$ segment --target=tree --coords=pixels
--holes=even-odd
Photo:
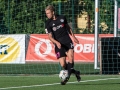
[[[58,13],[61,12],[61,14],[63,14],[67,17],[68,23],[72,23],[71,25],[74,30],[75,33],[80,33],[79,30],[79,28],[77,26],[77,20],[78,15],[82,15],[84,10],[88,15],[88,25],[85,29],[81,29],[84,31],[81,33],[86,33],[84,34],[90,33],[94,33],[94,23],[95,17],[94,19],[95,13],[95,0],[0,0],[0,33],[8,33],[13,34],[11,33],[24,34],[22,33],[26,34],[41,33],[45,33],[44,29],[45,27],[44,23],[46,19],[45,11],[44,10],[47,5],[52,4],[54,5]],[[114,0],[99,0],[99,25],[100,23],[99,27],[100,33],[113,33],[113,29],[114,17],[113,12],[114,14]],[[61,5],[61,9],[60,7],[59,5]],[[106,29],[105,27],[106,25]],[[60,1],[62,2],[59,2]]]
[[[19,34],[20,32],[20,34],[25,33],[23,34],[30,33],[28,34],[37,33],[45,33],[44,29],[44,25],[45,19],[46,19],[44,10],[46,6],[46,5],[51,3],[51,0],[0,0],[1,6],[0,5],[3,16],[2,14],[2,18],[3,17],[1,21],[2,21],[6,22],[4,24],[8,29],[8,33],[15,33]]]

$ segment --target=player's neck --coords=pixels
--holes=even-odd
[[[57,18],[55,14],[53,17],[53,20],[56,20]]]

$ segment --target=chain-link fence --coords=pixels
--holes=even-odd
[[[40,33],[45,33],[44,28],[44,23],[46,19],[45,11],[44,10],[47,5],[51,4],[55,6],[57,14],[62,14],[66,16],[69,24],[72,28],[74,32],[75,33],[88,34],[92,34],[94,33],[94,29],[95,23],[94,25],[95,13],[95,0],[0,0],[0,34],[30,34],[37,33],[42,34]],[[113,33],[114,15],[114,0],[99,0],[99,23],[99,33]]]

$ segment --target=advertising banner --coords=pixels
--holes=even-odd
[[[30,36],[30,40],[28,45],[28,49],[26,55],[26,61],[41,61],[45,62],[47,61],[58,62],[58,61],[55,54],[54,50],[54,46],[50,40],[48,39],[48,35],[46,34],[31,34]],[[94,62],[94,34],[75,34],[75,35],[79,41],[79,44],[75,44],[74,42],[74,60],[77,62]],[[101,34],[100,37],[113,37],[113,34]]]
[[[54,51],[54,46],[50,40],[48,39],[48,35],[44,34],[32,34],[31,33],[30,38],[27,51],[26,57],[26,61],[56,61],[56,57]]]
[[[15,64],[22,64],[20,63],[24,64],[25,62],[25,35],[21,35],[17,34],[18,35],[0,35],[0,63],[4,63]]]
[[[120,29],[120,8],[118,8],[118,29]]]

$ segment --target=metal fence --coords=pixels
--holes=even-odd
[[[55,6],[57,14],[62,14],[66,16],[69,24],[72,28],[74,32],[74,33],[87,34],[94,34],[94,30],[95,22],[94,24],[95,16],[95,0],[0,0],[0,34],[26,34],[41,33],[45,33],[44,29],[46,17],[45,12],[44,10],[47,5],[51,4]],[[99,0],[99,33],[113,33],[114,21],[114,0]]]

